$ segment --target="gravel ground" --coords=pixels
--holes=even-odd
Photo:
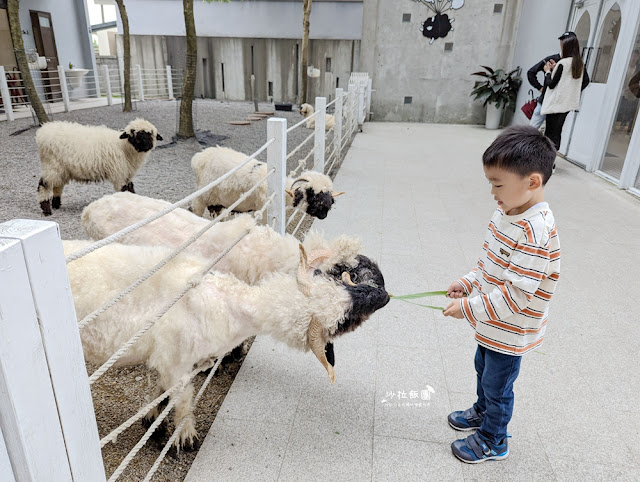
[[[17,218],[44,219],[35,196],[40,175],[34,128],[13,136],[11,134],[26,128],[32,123],[30,119],[21,119],[14,122],[0,122],[0,164],[2,175],[0,179],[0,222]],[[100,436],[103,437],[145,405],[155,376],[143,367],[110,369],[92,388],[92,392]],[[146,165],[140,169],[134,179],[135,190],[139,194],[175,202],[185,197],[195,190],[195,180],[190,167],[191,157],[203,148],[196,140],[191,139],[170,147],[153,151]],[[223,102],[208,100],[196,100],[194,108],[196,115],[196,129],[228,137],[218,143],[245,153],[255,152],[266,140],[266,120],[254,121],[248,126],[229,126],[228,121],[244,120],[254,112],[253,103]],[[116,129],[122,128],[133,118],[142,117],[153,123],[164,138],[160,145],[169,144],[176,131],[177,103],[168,101],[148,101],[137,103],[137,110],[131,113],[122,113],[120,105],[82,110],[56,115],[53,120],[73,121],[88,125],[104,125]],[[67,185],[62,196],[62,207],[46,219],[59,223],[62,239],[85,239],[80,217],[83,208],[91,202],[114,191],[109,183],[85,184],[72,183]],[[206,435],[243,359],[222,364],[195,410],[198,433],[202,438]],[[110,443],[102,450],[107,476],[111,474],[144,433],[143,427],[138,423],[118,437],[117,443]],[[172,426],[160,442],[149,441],[121,476],[119,480],[142,480],[155,460],[172,431]],[[153,480],[170,481],[183,480],[197,452],[181,452],[165,458]],[[289,152],[312,132],[302,126],[288,134],[288,146]],[[303,119],[296,110],[289,112],[276,111],[276,115],[287,118],[289,127]],[[196,392],[207,376],[201,374],[195,378]],[[260,104],[260,111],[273,111],[272,104]],[[289,169],[295,168],[300,157],[290,160]],[[311,224],[309,220],[301,226],[301,232],[306,232]],[[306,154],[311,147],[310,141],[301,153]],[[97,367],[87,366],[88,373],[92,373]],[[266,161],[266,152],[257,157]]]

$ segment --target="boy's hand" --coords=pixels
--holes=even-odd
[[[447,292],[447,297],[456,299],[464,297],[465,293],[464,288],[459,282],[455,281],[448,287]]]
[[[461,310],[460,302],[456,301],[452,301],[445,309],[443,313],[445,317],[446,316],[450,316],[459,319],[463,319],[464,317]]]

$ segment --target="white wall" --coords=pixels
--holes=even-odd
[[[84,0],[20,0],[20,20],[22,29],[28,33],[23,33],[23,38],[25,49],[36,49],[29,10],[46,12],[50,13],[57,49],[59,64],[67,67],[70,61],[74,66],[92,69],[94,64],[92,49],[87,21]]]
[[[571,6],[571,0],[524,0],[523,8],[517,36],[513,61],[513,67],[522,66],[523,83],[519,93],[512,124],[528,124],[529,121],[519,108],[529,100],[528,90],[532,88],[526,77],[527,70],[548,55],[559,53],[559,42],[558,38],[565,30]],[[538,79],[542,84],[542,77],[540,73]],[[540,94],[534,89],[535,97]]]
[[[477,79],[471,75],[485,65],[497,68],[510,67],[512,57],[512,45],[518,25],[522,0],[499,2],[492,0],[467,0],[462,8],[447,12],[448,18],[454,18],[453,29],[446,37],[437,39],[431,44],[419,29],[422,22],[434,15],[423,4],[409,1],[367,0],[364,5],[364,25],[360,63],[362,71],[371,73],[375,91],[372,100],[373,120],[449,123],[484,123],[484,107],[469,96]],[[495,3],[502,3],[502,13],[494,13]],[[403,22],[403,14],[411,14],[411,22]],[[453,43],[451,51],[444,51],[445,43]],[[412,97],[412,104],[404,104],[404,97]]]
[[[193,2],[197,36],[204,37],[264,38],[297,39],[302,37],[303,2],[281,1],[233,1],[229,3],[207,3],[197,0]],[[130,35],[151,35],[184,36],[185,30],[182,0],[127,0],[126,6],[130,27]],[[315,39],[360,39],[362,35],[362,20],[363,4],[359,2],[326,2],[313,2],[310,24],[310,38]],[[118,20],[118,32],[122,33],[121,21]]]

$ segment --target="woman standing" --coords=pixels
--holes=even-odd
[[[581,90],[585,88],[590,81],[580,54],[579,43],[575,33],[571,32],[566,32],[559,37],[561,50],[561,58],[557,63],[552,59],[544,66],[545,74],[544,84],[547,89],[542,106],[541,113],[546,116],[546,126],[545,135],[554,143],[556,150],[560,148],[562,130],[567,114],[579,108]]]

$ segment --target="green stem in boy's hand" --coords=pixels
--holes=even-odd
[[[408,299],[413,299],[432,296],[445,296],[447,295],[447,291],[431,291],[433,292],[415,293],[416,294],[400,295],[401,296],[390,295],[392,298],[397,299],[405,300]]]
[[[412,302],[402,298],[397,298],[401,301],[418,306],[419,306],[436,310],[444,311],[445,309],[446,308],[435,306],[429,305],[425,305]]]

